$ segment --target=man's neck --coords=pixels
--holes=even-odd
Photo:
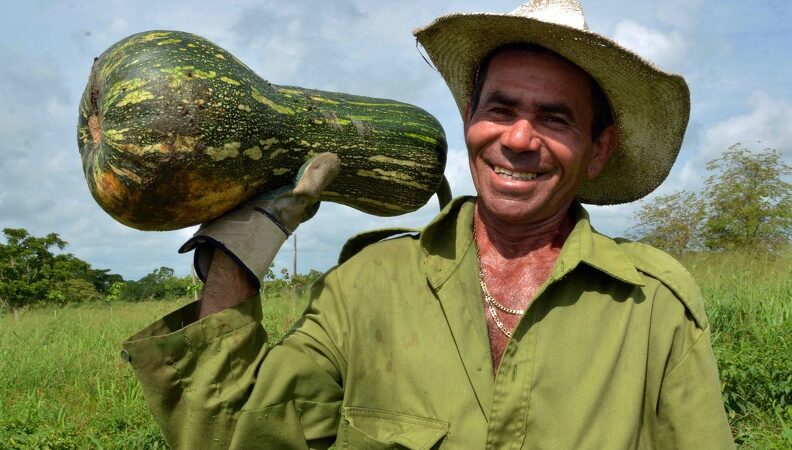
[[[503,223],[488,213],[485,207],[477,204],[474,217],[475,239],[479,252],[480,273],[492,297],[501,304],[508,308],[525,311],[549,276],[562,248],[574,225],[568,207],[546,220],[532,223]],[[498,314],[497,321],[491,312],[485,312],[494,372],[496,372],[509,339],[501,329],[514,330],[523,314]],[[484,311],[490,311],[489,306],[484,298]]]

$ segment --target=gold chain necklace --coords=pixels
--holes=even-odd
[[[508,308],[497,301],[490,293],[485,282],[479,249],[475,241],[476,233],[475,220],[474,218],[473,231],[474,245],[476,249],[479,277],[480,283],[487,308],[496,325],[501,332],[509,338],[511,338],[512,334],[505,326],[498,316],[498,309],[506,313],[514,315],[523,315],[526,310]]]

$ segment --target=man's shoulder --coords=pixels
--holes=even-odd
[[[438,242],[437,236],[445,236],[453,233],[459,221],[471,221],[474,198],[469,196],[463,196],[452,199],[424,228],[411,228],[399,227],[376,229],[358,234],[349,239],[341,250],[338,261],[339,265],[351,259],[360,253],[370,256],[374,254],[387,254],[394,251],[409,252],[419,252],[415,255],[423,254],[422,245],[430,247]],[[461,211],[467,207],[467,219],[460,217]],[[391,255],[397,257],[401,255]]]
[[[704,306],[699,288],[692,274],[676,258],[661,250],[645,243],[637,242],[622,238],[614,238],[613,240],[619,247],[627,255],[638,271],[646,276],[657,280],[672,292],[685,306],[693,317],[700,328],[707,328],[707,321]]]
[[[343,264],[352,259],[360,261],[376,256],[395,256],[404,257],[406,252],[419,248],[418,239],[422,230],[397,227],[372,230],[355,235],[346,242],[339,255],[338,264]]]

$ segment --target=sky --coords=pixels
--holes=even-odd
[[[194,228],[165,232],[140,232],[116,222],[93,201],[83,175],[76,139],[77,108],[94,58],[127,35],[149,30],[179,30],[198,34],[222,46],[271,83],[393,99],[415,104],[439,118],[449,140],[447,173],[454,195],[473,194],[459,114],[441,77],[422,58],[410,32],[442,15],[460,12],[509,12],[519,5],[517,1],[337,0],[116,1],[1,0],[3,14],[0,18],[0,228],[24,228],[37,237],[54,232],[70,244],[66,250],[100,268],[135,280],[161,266],[173,267],[178,275],[189,274],[192,256],[177,254],[178,246],[194,232]],[[737,142],[752,150],[778,149],[787,163],[792,165],[792,3],[787,0],[661,0],[653,2],[622,0],[582,1],[589,27],[654,62],[659,68],[684,75],[691,89],[691,118],[680,155],[666,182],[645,200],[681,189],[698,190],[706,174],[705,165]],[[439,211],[435,198],[414,213],[386,219],[364,214],[348,207],[324,202],[316,216],[298,228],[298,273],[332,268],[345,240],[366,229],[394,226],[422,227]],[[609,207],[589,207],[595,228],[612,236],[626,235],[641,201]],[[292,265],[292,244],[290,240],[276,258],[276,271]]]

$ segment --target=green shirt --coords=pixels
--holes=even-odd
[[[710,449],[733,448],[700,294],[690,275],[671,257],[646,245],[608,238],[593,231],[583,207],[575,206],[576,225],[564,245],[551,274],[515,330],[494,377],[471,228],[475,199],[457,199],[418,235],[409,235],[364,246],[365,236],[349,244],[363,249],[315,283],[307,311],[281,343],[267,346],[258,297],[196,322],[197,304],[188,305],[139,332],[124,344],[149,404],[172,448],[324,448],[335,440],[338,449]]]

